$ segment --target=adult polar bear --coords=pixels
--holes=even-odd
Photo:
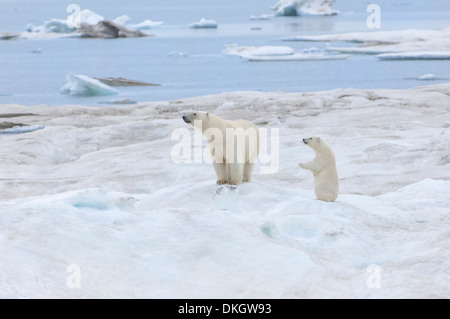
[[[244,182],[251,182],[253,170],[259,154],[259,147],[260,141],[258,128],[252,122],[244,120],[228,121],[221,118],[209,112],[204,112],[198,111],[182,117],[186,123],[193,125],[196,129],[200,130],[208,141],[214,167],[217,177],[217,184],[221,185],[225,184],[238,185]]]
[[[316,157],[310,162],[304,163],[300,163],[299,166],[313,172],[315,179],[315,192],[318,200],[333,202],[337,199],[339,190],[339,184],[335,156],[328,144],[319,137],[308,138],[303,139],[303,143],[311,147],[316,153]]]

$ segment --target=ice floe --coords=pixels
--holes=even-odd
[[[159,21],[146,20],[136,24],[130,24],[126,26],[129,28],[131,28],[137,30],[150,30],[154,28],[163,24],[165,22]]]
[[[236,55],[253,62],[260,62],[264,61],[268,62],[287,61],[300,61],[341,60],[346,59],[349,55],[329,54],[325,54],[322,50],[315,48],[304,49],[304,52],[297,52],[292,48],[288,46],[263,46],[259,47],[253,46],[239,46],[235,44],[227,45],[223,51],[224,54],[229,55]]]
[[[67,77],[68,82],[60,91],[60,93],[65,95],[86,96],[99,96],[112,95],[119,94],[117,90],[105,84],[98,80],[91,78],[87,76],[83,75],[68,74]]]
[[[416,56],[416,58],[447,58],[450,51],[450,27],[442,30],[405,30],[387,31],[363,32],[309,36],[293,36],[285,37],[281,40],[288,41],[307,41],[322,42],[341,41],[355,43],[359,43],[359,46],[345,47],[329,46],[328,50],[336,51],[345,53],[366,54],[399,53],[411,52],[411,57]]]
[[[225,45],[225,49],[222,52],[227,55],[231,55],[242,56],[246,55],[257,56],[277,56],[292,55],[296,50],[288,46],[259,46],[261,47],[253,46],[239,46],[236,44]]]
[[[274,16],[272,15],[267,14],[263,14],[258,16],[252,15],[248,18],[251,20],[269,20]]]
[[[150,20],[146,20],[136,24],[126,24],[132,19],[127,15],[122,15],[112,20],[107,20],[102,16],[88,9],[70,14],[66,19],[50,19],[40,26],[28,25],[25,32],[18,36],[23,39],[47,39],[62,37],[77,37],[81,36],[88,37],[108,38],[131,37],[135,37],[148,36],[140,30],[148,30],[162,24],[164,22],[155,22]]]
[[[258,56],[252,55],[244,55],[242,56],[250,61],[255,62],[273,62],[294,61],[319,61],[340,60],[344,60],[348,58],[348,55],[333,54],[311,53],[312,54],[304,53],[298,53],[290,55],[266,56],[262,55]]]
[[[413,52],[395,53],[391,53],[381,54],[377,56],[378,59],[383,60],[450,60],[450,51],[424,51],[420,52]]]
[[[448,80],[447,78],[443,78],[435,75],[436,74],[425,74],[421,76],[414,79],[416,79],[422,81],[427,81],[444,80]]]
[[[191,28],[197,29],[204,28],[216,28],[218,27],[218,23],[214,20],[210,20],[203,18],[200,21],[192,23],[188,26]]]
[[[69,33],[73,32],[83,24],[94,25],[100,22],[105,20],[104,17],[88,9],[85,9],[78,12],[75,12],[67,17],[66,19],[51,19],[47,21],[41,26],[36,26],[29,24],[26,29],[27,32],[57,33]]]

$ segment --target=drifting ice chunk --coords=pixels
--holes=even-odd
[[[36,26],[29,24],[26,29],[27,32],[54,33],[69,33],[73,32],[83,24],[94,25],[105,19],[96,13],[88,9],[86,9],[79,12],[75,12],[67,17],[67,19],[53,19],[46,21],[42,26]]]
[[[264,14],[259,16],[252,15],[250,16],[250,20],[269,20],[273,15]]]
[[[146,20],[142,22],[137,24],[132,25],[134,24],[127,25],[128,28],[131,28],[135,30],[149,30],[159,25],[163,24],[163,22],[159,21]]]
[[[217,28],[218,26],[218,25],[215,20],[208,20],[204,18],[203,17],[200,21],[193,23],[188,26],[191,28]]]
[[[424,75],[423,75],[417,78],[417,80],[425,81],[440,80],[445,80],[447,79],[443,78],[437,76],[433,74],[426,74]]]
[[[312,15],[335,15],[339,12],[332,9],[332,6],[336,0],[280,0],[272,9],[276,11],[276,15],[281,16],[289,16]]]
[[[67,78],[69,82],[60,90],[61,94],[69,95],[82,96],[100,96],[113,95],[118,94],[118,91],[111,87],[95,79],[90,78],[84,75],[68,74]]]
[[[94,25],[98,24],[100,22],[105,20],[104,17],[88,9],[86,9],[79,12],[75,12],[66,19],[67,23],[68,26],[78,28],[83,24]]]
[[[29,23],[25,31],[30,32],[51,33],[70,33],[75,31],[77,29],[74,27],[69,27],[66,20],[60,19],[52,19],[50,20],[45,22],[43,25],[39,26],[35,26]]]
[[[278,56],[291,55],[296,51],[292,48],[287,46],[263,46],[259,47],[249,46],[238,46],[235,44],[227,45],[223,53],[227,55],[232,55],[243,56],[247,55],[256,56]]]
[[[121,16],[120,16],[113,20],[113,22],[122,26],[125,26],[126,23],[132,19],[127,15],[123,15]]]

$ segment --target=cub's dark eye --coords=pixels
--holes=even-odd
[[[198,114],[195,113],[192,115],[196,116]]]

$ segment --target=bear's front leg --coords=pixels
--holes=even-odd
[[[224,163],[218,163],[214,162],[213,164],[216,172],[217,178],[217,184],[219,185],[223,185],[228,183],[228,181],[226,169],[226,164]]]
[[[234,163],[230,164],[230,172],[231,174],[230,185],[238,185],[242,183],[243,179],[244,164],[240,163]]]
[[[310,162],[304,163],[300,163],[299,166],[304,169],[311,171],[314,175],[315,174],[320,170],[318,166],[319,163],[317,162],[312,161]]]

